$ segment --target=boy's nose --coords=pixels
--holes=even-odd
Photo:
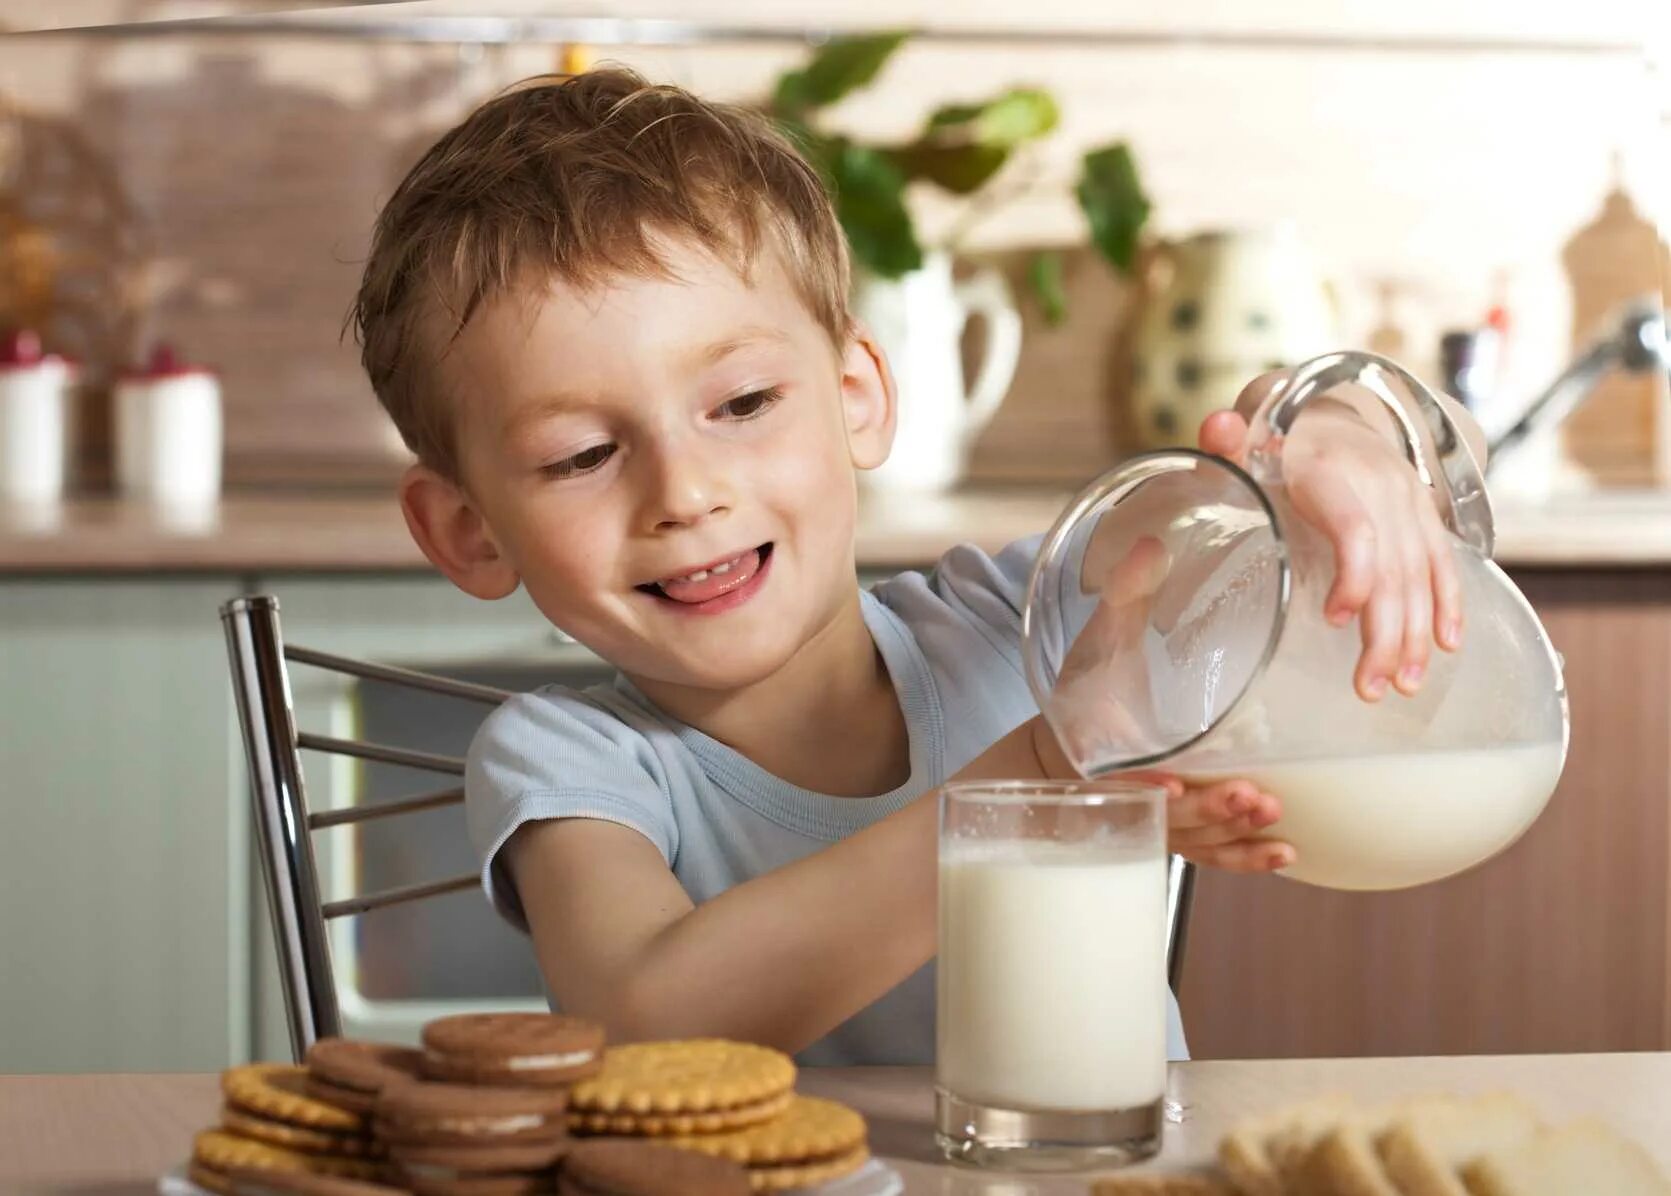
[[[670,452],[661,455],[657,465],[659,471],[649,511],[657,531],[696,523],[728,509],[731,504],[730,491],[721,468],[716,468],[693,453]]]

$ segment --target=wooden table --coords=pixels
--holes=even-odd
[[[1186,1107],[1184,1121],[1169,1127],[1161,1166],[1207,1160],[1224,1128],[1237,1118],[1322,1092],[1348,1092],[1365,1101],[1444,1090],[1468,1093],[1510,1087],[1531,1099],[1552,1120],[1598,1115],[1646,1146],[1671,1174],[1671,1053],[1596,1055],[1205,1062],[1176,1065],[1172,1071],[1171,1095]],[[217,1076],[181,1075],[0,1076],[0,1192],[132,1196],[155,1191],[155,1177],[185,1159],[192,1132],[214,1120],[219,1100]],[[870,1119],[872,1146],[904,1175],[908,1192],[952,1196],[1044,1196],[1087,1191],[1083,1177],[1027,1177],[954,1168],[940,1161],[933,1147],[931,1079],[924,1069],[851,1069],[803,1072],[800,1090],[847,1101]]]

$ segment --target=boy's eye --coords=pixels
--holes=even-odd
[[[742,420],[756,417],[775,404],[783,397],[780,389],[773,387],[747,393],[722,403],[713,412],[720,417],[735,420]]]
[[[618,449],[612,442],[594,446],[563,460],[542,467],[543,471],[550,476],[560,479],[577,476],[594,471],[610,460]]]

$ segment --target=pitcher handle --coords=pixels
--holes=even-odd
[[[964,440],[972,440],[996,413],[1006,396],[1018,365],[1022,339],[1022,320],[1007,283],[996,268],[988,267],[954,286],[954,294],[966,320],[975,315],[985,316],[988,324],[982,360],[967,398],[968,407],[964,424]]]
[[[1366,351],[1341,351],[1313,358],[1298,365],[1265,409],[1266,430],[1272,440],[1286,435],[1302,409],[1314,399],[1342,383],[1356,383],[1375,395],[1393,416],[1402,437],[1405,453],[1421,480],[1440,496],[1443,514],[1451,532],[1489,558],[1494,550],[1494,520],[1482,470],[1468,443],[1437,396],[1414,374],[1390,359]],[[1407,407],[1387,387],[1388,376],[1401,381],[1412,395],[1431,433],[1436,452],[1437,473],[1428,462],[1419,431]]]

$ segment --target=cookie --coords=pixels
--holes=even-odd
[[[379,1136],[391,1145],[468,1146],[554,1143],[566,1138],[566,1092],[553,1088],[477,1087],[437,1082],[413,1081],[388,1087],[378,1099],[375,1122]]]
[[[319,1039],[309,1047],[305,1057],[310,1093],[328,1101],[348,1093],[355,1104],[346,1107],[368,1112],[367,1098],[374,1099],[388,1084],[421,1078],[422,1052],[410,1047],[336,1037]]]
[[[862,1167],[869,1157],[868,1150],[862,1146],[829,1159],[803,1164],[782,1164],[747,1168],[751,1190],[755,1192],[774,1192],[818,1186],[852,1173]]]
[[[790,1090],[766,1100],[729,1109],[683,1114],[571,1112],[568,1122],[571,1132],[579,1134],[602,1134],[632,1136],[665,1136],[718,1133],[744,1128],[771,1120],[786,1110],[794,1095]]]
[[[235,1168],[227,1176],[229,1196],[406,1196],[406,1190],[379,1183],[303,1172],[275,1172]]]
[[[310,1073],[305,1079],[304,1090],[307,1095],[343,1110],[363,1116],[368,1116],[375,1110],[376,1094],[356,1090],[330,1082]]]
[[[312,1129],[258,1116],[229,1103],[221,1111],[221,1127],[232,1134],[303,1152],[360,1156],[375,1156],[381,1150],[373,1140],[363,1134]]]
[[[477,1176],[496,1173],[530,1173],[550,1170],[565,1153],[568,1143],[564,1139],[496,1144],[490,1143],[472,1144],[395,1142],[390,1144],[390,1154],[398,1170],[408,1178],[432,1176],[439,1174]]]
[[[228,1185],[227,1177],[233,1170],[309,1172],[354,1178],[375,1179],[382,1175],[382,1164],[374,1160],[302,1152],[234,1135],[222,1130],[205,1130],[195,1136],[191,1164],[219,1177],[221,1185],[212,1190],[225,1191]]]
[[[429,1079],[479,1084],[565,1085],[596,1073],[602,1065],[605,1033],[600,1025],[582,1019],[553,1014],[507,1013],[499,1014],[461,1014],[431,1021],[422,1030],[422,1070]]]
[[[607,1050],[600,1073],[575,1085],[570,1094],[571,1109],[585,1113],[674,1114],[705,1113],[760,1104],[789,1091],[794,1085],[795,1067],[787,1055],[766,1047],[715,1039],[633,1043]]]
[[[410,1172],[404,1179],[415,1196],[548,1196],[558,1191],[556,1173],[549,1169],[538,1172],[516,1173],[475,1173],[453,1172],[438,1168]]]
[[[325,1102],[310,1094],[306,1089],[307,1071],[301,1066],[269,1063],[254,1063],[230,1068],[222,1073],[222,1091],[229,1103],[248,1112],[276,1121],[309,1129],[353,1133],[363,1131],[366,1121],[365,1115]]]
[[[769,1122],[728,1133],[678,1136],[668,1140],[680,1148],[729,1158],[746,1166],[788,1165],[817,1162],[843,1155],[864,1144],[867,1135],[864,1120],[857,1112],[836,1102],[797,1094],[783,1114]]]
[[[678,1193],[682,1196],[747,1196],[751,1189],[748,1174],[740,1165],[727,1159],[686,1151],[654,1143],[616,1138],[574,1143],[559,1168],[559,1196],[662,1196],[667,1193]]]

